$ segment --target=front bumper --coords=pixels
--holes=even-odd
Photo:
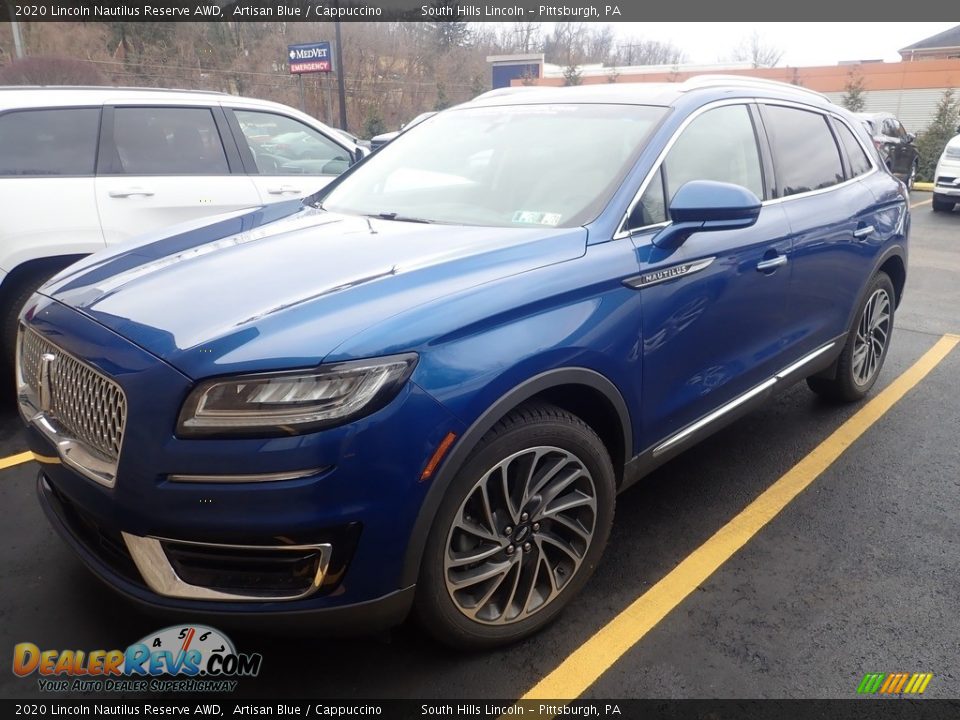
[[[411,381],[388,406],[351,424],[308,435],[265,439],[185,440],[174,436],[177,412],[193,383],[176,370],[84,316],[55,302],[41,302],[42,312],[32,312],[29,321],[34,330],[120,384],[128,400],[128,419],[113,487],[94,482],[63,462],[50,440],[35,423],[28,426],[29,447],[45,464],[37,487],[42,503],[55,528],[99,577],[128,596],[154,607],[203,615],[257,616],[324,612],[386,603],[389,611],[378,608],[371,621],[408,609],[411,589],[401,581],[408,541],[429,485],[418,480],[430,456],[447,432],[463,433],[459,421]],[[220,479],[279,474],[288,478],[261,482],[216,482]],[[186,474],[193,482],[177,481]]]
[[[934,193],[945,196],[960,198],[960,163],[952,162],[949,163],[941,162],[937,168],[935,173],[934,186]]]
[[[267,622],[273,628],[288,629],[300,632],[308,628],[332,634],[376,631],[398,625],[408,615],[413,602],[415,588],[410,586],[371,600],[333,606],[297,607],[285,604],[275,608],[263,605],[249,608],[244,613],[225,613],[221,607],[214,605],[175,605],[159,596],[144,592],[144,584],[137,578],[133,565],[125,562],[123,553],[108,549],[109,543],[96,547],[58,496],[45,472],[40,471],[37,478],[37,490],[41,505],[52,526],[77,553],[83,563],[103,582],[147,610],[167,617],[173,616],[194,622],[227,620],[236,626],[261,627]]]

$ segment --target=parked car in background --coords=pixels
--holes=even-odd
[[[919,165],[919,152],[915,143],[915,135],[906,131],[901,122],[891,113],[877,112],[875,113],[857,113],[857,117],[867,126],[875,146],[890,171],[912,189],[915,182]]]
[[[409,122],[402,126],[399,130],[381,134],[371,138],[370,144],[371,150],[376,150],[390,142],[403,133],[436,114],[436,110],[419,114]]]
[[[441,641],[462,647],[488,647],[517,640],[548,624],[589,580],[608,542],[617,493],[784,388],[805,379],[813,391],[835,401],[858,401],[870,393],[884,364],[905,282],[910,215],[907,189],[879,164],[864,128],[847,112],[811,90],[745,78],[699,78],[681,83],[605,84],[531,91],[482,99],[452,108],[396,139],[304,203],[267,207],[204,227],[106,250],[63,271],[28,301],[20,326],[19,403],[32,452],[46,458],[36,482],[40,500],[54,528],[98,576],[127,596],[160,610],[268,618],[287,613],[302,627],[373,628],[400,622],[411,610]]]
[[[950,140],[940,157],[935,172],[932,205],[934,212],[948,212],[954,209],[955,205],[960,202],[960,133]]]
[[[343,136],[351,143],[368,150],[371,148],[371,144],[369,140],[362,139],[351,133],[345,130],[337,128],[331,128],[337,133]]]
[[[309,195],[317,191],[366,153],[339,133],[295,109],[272,102],[217,93],[106,87],[0,87],[0,197],[4,198],[0,237],[0,367],[4,383],[10,382],[18,313],[24,302],[42,282],[77,259],[110,245],[172,224]]]

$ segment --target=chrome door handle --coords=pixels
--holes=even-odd
[[[300,189],[294,186],[290,185],[282,185],[280,186],[268,187],[267,192],[271,194],[300,194]]]
[[[861,227],[853,231],[853,237],[859,239],[863,239],[875,232],[875,228],[872,224],[867,226]]]
[[[134,196],[154,196],[154,191],[145,188],[135,187],[131,187],[120,190],[110,190],[108,193],[109,197],[114,198],[124,198]]]
[[[787,256],[783,255],[778,255],[776,257],[758,262],[756,266],[757,271],[763,272],[776,269],[777,268],[787,264],[788,260]]]

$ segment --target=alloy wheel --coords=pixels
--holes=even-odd
[[[486,472],[470,491],[458,510],[448,535],[444,558],[444,574],[447,591],[459,611],[470,619],[483,623],[500,625],[518,622],[540,611],[555,599],[577,573],[592,543],[597,523],[597,495],[594,481],[584,463],[569,451],[557,447],[539,446],[514,453]]]
[[[866,303],[858,326],[853,353],[852,371],[854,381],[861,386],[865,385],[872,379],[880,365],[890,336],[891,312],[891,304],[890,297],[886,290],[881,288],[874,291]]]

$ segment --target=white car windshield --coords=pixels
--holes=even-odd
[[[533,104],[455,109],[440,113],[398,137],[337,184],[322,200],[323,207],[331,211],[401,220],[509,227],[536,226],[576,227],[598,216],[635,161],[649,135],[668,110],[662,107],[603,104]]]

